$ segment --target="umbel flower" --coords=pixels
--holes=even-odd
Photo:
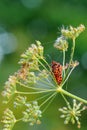
[[[10,76],[7,82],[5,83],[5,87],[3,88],[5,88],[3,92],[2,93],[3,97],[5,97],[4,103],[7,103],[11,98],[14,94],[16,90],[16,81],[17,77],[13,75],[14,76]]]
[[[26,104],[27,98],[26,96],[22,96],[18,95],[15,99],[14,104],[15,109],[16,108],[20,106],[20,107]]]
[[[66,29],[64,28],[61,29],[61,33],[64,37],[72,39],[75,38],[77,38],[80,34],[82,32],[85,30],[85,26],[81,24],[81,25],[76,28],[71,26],[68,26],[70,27]]]
[[[39,124],[41,123],[39,122],[41,122],[39,118],[42,117],[42,113],[39,106],[38,107],[38,102],[37,101],[27,102],[27,98],[24,96],[22,96],[18,95],[15,100],[14,103],[15,108],[22,107],[26,108],[25,109],[22,113],[23,115],[24,116],[20,119],[25,122],[29,122],[30,125]]]
[[[12,130],[13,127],[16,122],[15,116],[14,115],[12,111],[8,108],[4,111],[4,114],[2,118],[2,123],[4,124],[3,129],[4,130]]]
[[[62,51],[67,51],[68,47],[68,42],[64,36],[62,36],[58,38],[57,39],[54,44],[54,47]]]
[[[29,50],[24,51],[26,52],[22,54],[21,57],[22,59],[18,62],[23,65],[28,63],[31,70],[34,70],[32,69],[37,70],[38,70],[38,63],[37,59],[43,59],[43,47],[39,41],[36,41],[37,45],[33,44],[30,45],[32,46],[27,49]]]
[[[67,106],[67,107],[60,108],[59,111],[63,113],[60,117],[63,118],[65,118],[64,124],[68,124],[70,121],[72,124],[76,124],[74,123],[77,122],[77,127],[80,128],[81,127],[81,123],[80,122],[79,117],[81,117],[81,112],[85,110],[86,109],[85,105],[84,107],[82,107],[82,103],[81,102],[77,104],[75,99],[73,99],[73,103],[72,107],[68,101]]]
[[[73,71],[79,64],[77,60],[73,61],[75,46],[75,38],[83,31],[85,27],[82,25],[78,26],[80,27],[75,28],[70,26],[69,28],[61,30],[61,34],[59,38],[55,41],[54,46],[57,50],[61,51],[63,55],[62,62],[61,64],[59,61],[52,61],[51,65],[47,62],[45,57],[44,56],[44,48],[41,43],[42,42],[36,41],[36,44],[31,44],[31,45],[21,56],[21,58],[19,62],[20,67],[18,71],[14,73],[14,75],[9,77],[8,81],[5,84],[4,91],[3,89],[2,96],[4,97],[3,102],[8,104],[11,103],[11,107],[10,105],[8,109],[6,109],[5,114],[7,111],[7,114],[2,117],[4,117],[2,123],[3,121],[4,125],[3,130],[12,130],[13,127],[15,123],[19,121],[28,122],[29,124],[30,125],[39,124],[41,123],[40,118],[41,118],[43,113],[48,107],[54,99],[58,93],[59,94],[62,95],[63,99],[64,99],[67,106],[59,110],[63,113],[62,117],[65,117],[65,122],[66,124],[70,122],[70,121],[74,124],[76,120],[79,128],[80,126],[80,122],[79,118],[81,115],[81,111],[83,111],[85,107],[81,108],[81,103],[76,103],[76,99],[80,102],[87,104],[87,100],[85,100],[71,93],[64,89],[64,87],[71,74]],[[68,37],[72,39],[72,45],[69,62],[67,64],[66,61],[66,51],[68,51],[69,45]],[[69,103],[69,101],[67,101],[66,96],[67,96],[75,100],[73,100],[73,108]],[[13,107],[15,110],[15,114],[19,109],[20,113],[18,118],[13,114],[12,109]]]
[[[33,101],[32,104],[28,103],[26,103],[26,107],[27,107],[25,111],[23,113],[23,119],[21,119],[25,122],[29,122],[30,125],[34,125],[36,122],[36,124],[40,124],[41,122],[39,119],[39,117],[42,117],[42,113],[38,105],[37,101]]]

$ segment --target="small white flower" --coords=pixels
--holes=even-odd
[[[38,105],[37,101],[33,101],[32,103],[26,103],[26,107],[27,107],[25,111],[23,113],[23,121],[25,122],[29,122],[30,125],[39,124],[40,124],[40,120],[39,119],[42,115],[42,113]]]
[[[12,130],[13,127],[16,122],[16,119],[12,111],[8,108],[4,111],[4,114],[2,118],[3,128],[3,130]]]
[[[82,107],[82,103],[77,104],[75,99],[73,100],[73,104],[72,108],[71,106],[68,102],[67,107],[66,107],[61,108],[58,110],[64,114],[59,117],[64,118],[65,118],[64,124],[68,124],[70,121],[72,124],[76,124],[74,123],[77,122],[77,127],[80,128],[81,126],[80,119],[79,119],[81,115],[81,112],[85,110],[85,107]]]
[[[85,30],[85,26],[81,24],[80,26],[76,28],[71,26],[68,26],[70,27],[66,29],[64,28],[61,29],[61,33],[64,37],[72,39],[75,38],[77,38],[80,34],[81,33]]]
[[[14,76],[10,76],[8,80],[5,84],[4,91],[3,89],[2,95],[5,99],[4,103],[8,103],[8,102],[15,93],[16,89],[16,80],[17,80],[16,76],[12,75]]]
[[[62,36],[58,38],[57,39],[54,44],[54,47],[62,51],[64,50],[67,51],[68,45],[68,43],[66,39]]]

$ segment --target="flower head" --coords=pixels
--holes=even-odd
[[[79,65],[79,62],[77,61],[72,61],[70,65],[71,69],[73,67],[75,67]]]
[[[38,59],[43,59],[43,51],[44,49],[40,42],[41,41],[36,41],[37,44],[31,44],[31,47],[27,48],[29,49],[25,51],[21,56],[22,59],[18,62],[21,64],[23,64],[36,61],[38,57]]]
[[[54,47],[62,51],[65,51],[63,50],[67,51],[68,45],[68,43],[66,39],[64,39],[66,38],[62,36],[58,38],[57,39],[54,44]]]
[[[16,119],[12,111],[8,108],[4,111],[4,114],[2,118],[2,123],[4,124],[3,129],[4,130],[12,130],[13,127],[16,122]]]
[[[40,118],[42,115],[42,113],[38,105],[37,101],[33,101],[32,103],[26,103],[26,107],[27,107],[25,111],[23,113],[23,121],[25,122],[29,122],[30,125],[39,124],[40,124],[39,116]]]
[[[17,107],[22,106],[26,104],[27,97],[26,96],[22,96],[18,95],[15,100],[14,103],[14,107]]]
[[[10,98],[15,94],[16,88],[16,80],[17,80],[16,76],[12,75],[14,76],[10,76],[8,80],[5,84],[4,91],[2,92],[2,96],[6,98],[6,102],[5,100],[4,103],[7,103]]]
[[[80,128],[81,126],[80,119],[79,119],[81,115],[81,112],[85,110],[85,107],[82,107],[82,103],[77,104],[75,99],[73,100],[73,104],[72,108],[71,106],[68,102],[67,107],[66,107],[61,108],[58,110],[64,114],[59,117],[64,118],[65,118],[64,124],[68,124],[70,121],[72,124],[76,124],[74,123],[77,122],[77,127]]]
[[[23,64],[18,72],[17,74],[16,72],[16,74],[18,78],[18,79],[25,80],[26,80],[27,77],[29,72],[29,65],[30,64],[27,63]]]
[[[68,27],[70,28],[64,29],[66,28],[61,29],[61,33],[64,37],[72,39],[75,38],[77,38],[80,34],[82,32],[85,30],[85,26],[81,24],[80,26],[76,28],[71,26]]]

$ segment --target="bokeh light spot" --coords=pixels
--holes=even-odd
[[[1,46],[0,47],[0,64],[2,60],[3,60],[4,56],[3,50]]]
[[[42,4],[43,0],[21,0],[22,4],[26,7],[31,9],[34,8],[38,7]]]
[[[2,48],[3,52],[3,54],[7,54],[11,53],[15,51],[17,47],[17,40],[15,36],[14,35],[14,34],[6,32],[2,33],[0,35],[0,47]]]

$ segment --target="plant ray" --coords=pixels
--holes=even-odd
[[[23,92],[17,91],[14,93],[19,94],[31,94],[29,95],[33,94],[37,94],[50,92],[57,91],[54,89],[52,90],[48,90],[35,92]]]
[[[56,94],[58,93],[56,92],[54,93],[47,99],[39,106],[41,107],[48,101]]]
[[[56,96],[58,94],[56,93],[49,102],[42,112],[43,114],[52,102]]]

